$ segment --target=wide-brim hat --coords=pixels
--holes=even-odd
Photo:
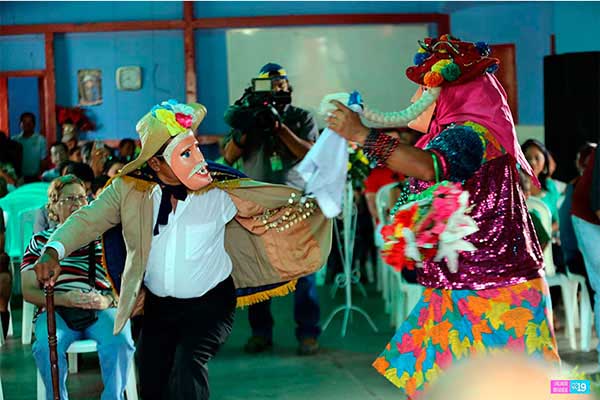
[[[420,85],[430,87],[440,87],[458,85],[469,81],[488,72],[492,73],[497,70],[499,63],[498,59],[490,57],[491,51],[490,47],[484,42],[468,42],[462,41],[449,35],[443,35],[439,38],[427,38],[419,42],[420,48],[414,58],[415,66],[407,68],[406,74],[409,79]]]
[[[119,175],[124,176],[140,168],[151,158],[172,138],[180,134],[196,130],[206,115],[207,110],[202,104],[196,103],[183,104],[173,100],[169,100],[153,107],[151,111],[142,117],[136,125],[136,130],[140,136],[141,146],[140,152],[136,159],[125,165],[121,170]]]

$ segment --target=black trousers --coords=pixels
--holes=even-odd
[[[226,340],[231,332],[234,316],[236,300],[233,281],[231,276],[201,297],[189,299],[180,299],[168,297],[158,297],[147,291],[145,302],[143,326],[138,346],[139,352],[141,394],[142,400],[204,400],[209,398],[209,389],[207,364]]]

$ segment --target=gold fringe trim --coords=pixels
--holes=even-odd
[[[240,308],[246,307],[264,301],[268,300],[274,297],[282,297],[287,295],[296,290],[297,280],[292,280],[286,284],[272,289],[257,293],[244,296],[237,297],[237,307]]]

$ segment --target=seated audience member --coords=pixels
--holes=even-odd
[[[59,166],[60,176],[66,175],[65,170],[66,172],[67,167],[68,167],[71,165],[77,163],[70,160],[65,160],[67,161],[63,161]]]
[[[86,190],[88,194],[88,199],[91,199],[91,186],[94,179],[94,173],[92,169],[89,165],[82,163],[74,163],[67,165],[63,172],[65,175],[70,174],[74,175],[80,179],[84,183]]]
[[[26,183],[31,182],[38,181],[42,171],[45,169],[47,154],[47,145],[45,137],[35,131],[35,117],[33,113],[25,112],[20,117],[21,133],[13,139],[22,145],[23,153],[21,169],[24,179]]]
[[[63,131],[62,143],[64,143],[67,147],[69,153],[70,151],[78,146],[78,136],[76,132],[65,132]]]
[[[96,142],[91,150],[90,160],[89,164],[93,171],[95,177],[104,174],[104,170],[106,162],[113,159],[112,153],[112,149],[100,142]]]
[[[100,176],[95,178],[92,184],[92,191],[94,198],[97,198],[106,185],[110,179],[110,177],[106,175],[102,175]]]
[[[113,336],[113,327],[116,314],[117,296],[102,264],[102,246],[100,240],[95,240],[64,258],[61,262],[63,268],[55,284],[56,321],[59,379],[60,391],[63,399],[67,399],[67,363],[66,350],[74,341],[82,339],[94,339],[98,344],[98,350],[104,387],[101,399],[123,399],[130,365],[134,351],[129,322],[119,334]],[[34,269],[34,264],[42,254],[47,241],[56,228],[35,233],[26,251],[21,266],[22,288],[23,296],[25,300],[38,306],[40,310],[36,313],[35,340],[32,349],[36,365],[47,389],[52,386],[47,327],[44,292],[40,287]],[[52,181],[49,191],[48,208],[51,218],[60,225],[74,212],[87,203],[86,191],[82,182],[73,175],[66,175]],[[52,399],[52,390],[47,390],[47,398]]]
[[[10,259],[5,250],[5,225],[2,211],[0,208],[0,320],[3,330],[0,334],[3,334],[5,339],[7,335],[10,318],[8,307],[11,294],[12,284],[12,275],[9,267]]]
[[[84,183],[88,196],[89,201],[93,200],[92,191],[92,182],[94,179],[93,173],[91,169],[88,165],[81,163],[74,163],[66,160],[61,167],[63,177],[70,174],[75,176]],[[44,206],[37,210],[34,221],[34,233],[53,228],[57,225],[55,223],[49,216],[48,207]]]
[[[549,233],[543,225],[539,215],[536,210],[529,210],[529,213],[532,220],[537,237],[543,250],[547,247],[551,240],[550,231]],[[532,187],[531,179],[528,175],[521,171],[519,171],[519,176],[521,188],[526,199],[531,196],[531,185]]]
[[[136,144],[134,140],[129,138],[125,138],[120,141],[119,146],[119,156],[123,161],[123,162],[127,163],[131,161],[135,158],[136,154]]]
[[[61,175],[60,167],[63,162],[68,160],[68,149],[65,143],[60,142],[56,142],[51,146],[50,151],[51,161],[54,167],[50,169],[45,171],[42,175],[42,181],[50,182]]]
[[[9,164],[15,172],[17,179],[21,176],[21,169],[23,153],[23,149],[21,144],[14,140],[11,140],[6,132],[0,131],[0,164]]]
[[[81,147],[77,146],[69,150],[69,160],[75,162],[83,162],[82,152],[81,151]]]
[[[17,186],[19,178],[19,173],[22,161],[22,146],[17,142],[9,139],[5,132],[0,131],[0,197],[2,197],[8,192],[10,188]]]
[[[553,178],[554,172],[556,171],[557,165],[554,157],[552,153],[548,151],[549,159],[549,167],[548,171],[549,175],[548,176],[553,179],[553,180],[558,192],[561,194],[565,191],[567,183],[564,182]]]
[[[529,139],[521,145],[522,150],[538,179],[541,185],[541,189],[533,185],[531,188],[531,195],[540,198],[548,207],[552,213],[553,227],[553,231],[558,231],[558,201],[560,193],[553,179],[550,178],[550,155],[543,143],[535,139]]]
[[[552,253],[557,272],[565,272],[565,265],[560,247],[559,234],[559,221],[558,212],[559,202],[561,195],[557,182],[550,177],[553,171],[552,162],[552,157],[544,144],[537,140],[533,139],[529,139],[522,144],[522,150],[542,186],[538,188],[535,184],[531,186],[531,195],[540,199],[547,205],[551,212],[552,216],[552,230],[551,234],[552,242]]]
[[[85,142],[81,147],[82,162],[88,165],[90,165],[91,161],[92,148],[94,147],[94,142]]]
[[[106,175],[110,178],[112,178],[116,176],[120,170],[125,164],[118,158],[111,158],[105,162],[104,169],[104,175]]]
[[[3,197],[10,191],[9,188],[12,190],[17,184],[17,177],[16,172],[11,164],[5,163],[0,162],[0,198]]]

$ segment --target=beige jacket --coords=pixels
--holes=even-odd
[[[228,193],[238,209],[238,214],[226,227],[225,247],[233,263],[233,277],[237,288],[247,288],[282,282],[310,274],[324,265],[330,251],[332,226],[331,221],[325,218],[316,206],[310,216],[298,213],[299,203],[291,204],[290,200],[299,199],[301,192],[286,186],[265,184],[246,179],[239,179],[219,186]],[[153,204],[151,193],[155,184],[130,177],[116,178],[95,201],[77,211],[55,231],[49,241],[59,241],[64,247],[67,255],[98,237],[112,227],[121,224],[127,253],[124,270],[122,275],[120,299],[115,323],[114,332],[119,332],[132,315],[143,307],[143,281],[152,239],[153,223]],[[296,213],[296,223],[288,223]]]

